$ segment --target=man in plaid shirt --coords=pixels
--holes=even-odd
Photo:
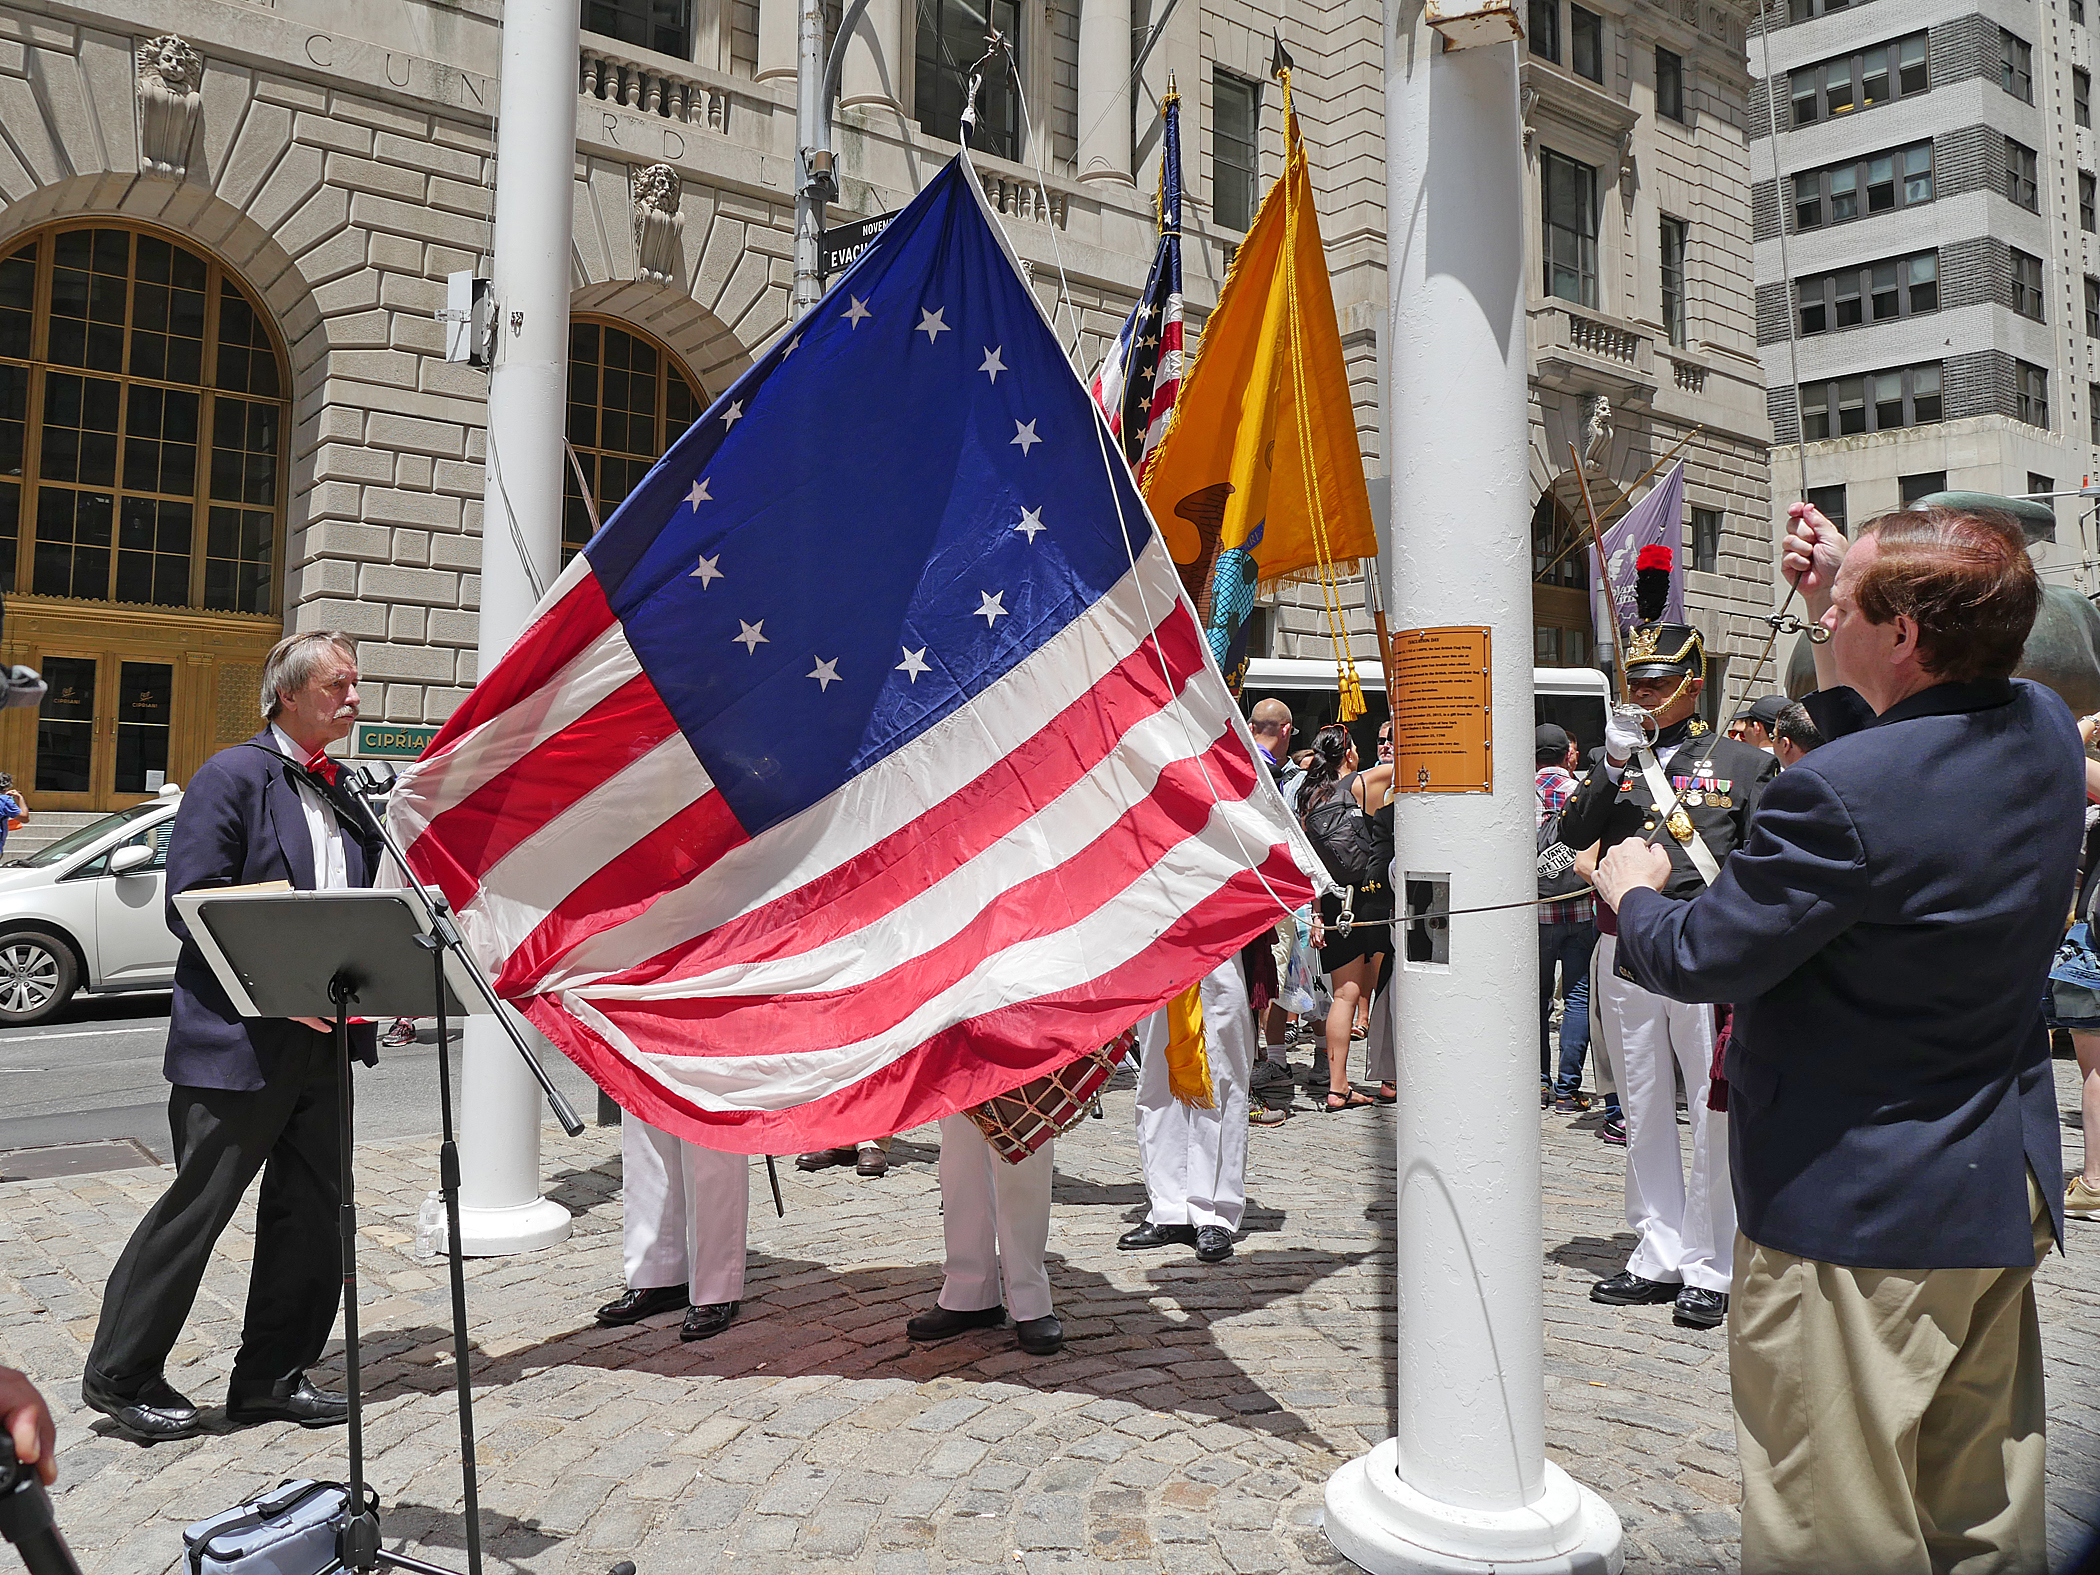
[[[1596,940],[1594,893],[1585,891],[1538,904],[1540,959],[1540,1045],[1542,1102],[1561,1112],[1574,1113],[1587,1109],[1589,1101],[1581,1092],[1582,1071],[1589,1038],[1589,971]],[[1579,784],[1571,773],[1579,755],[1566,730],[1550,723],[1536,728],[1536,786],[1539,826],[1564,807]],[[1557,1078],[1553,1069],[1550,1027],[1556,965],[1560,973],[1563,1008]],[[1623,1142],[1623,1130],[1615,1141],[1608,1132],[1618,1119],[1615,1096],[1607,1096],[1606,1140]]]

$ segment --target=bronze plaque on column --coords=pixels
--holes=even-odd
[[[1485,627],[1441,627],[1402,630],[1393,635],[1394,694],[1392,700],[1396,792],[1491,792],[1490,631]]]

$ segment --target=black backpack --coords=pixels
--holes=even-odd
[[[1542,819],[1537,832],[1537,895],[1541,898],[1566,898],[1590,891],[1589,883],[1574,870],[1575,851],[1560,841],[1561,811],[1556,810]]]
[[[1315,803],[1301,814],[1301,823],[1329,875],[1339,883],[1352,888],[1384,883],[1385,870],[1380,863],[1376,829],[1351,794],[1337,783],[1326,786]]]

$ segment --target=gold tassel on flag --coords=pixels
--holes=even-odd
[[[1207,1059],[1199,980],[1172,1001],[1167,1008],[1169,1036],[1164,1052],[1167,1058],[1170,1094],[1181,1103],[1204,1109],[1216,1108],[1215,1091]]]

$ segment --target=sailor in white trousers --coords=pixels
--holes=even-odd
[[[907,1335],[916,1342],[942,1340],[976,1328],[996,1327],[1012,1315],[1020,1348],[1030,1354],[1051,1355],[1063,1345],[1062,1323],[1054,1316],[1044,1256],[1049,1232],[1054,1136],[1017,1165],[1000,1158],[968,1114],[956,1113],[940,1120],[939,1176],[945,1249],[944,1282],[934,1310],[908,1320]]]
[[[746,1266],[749,1190],[747,1156],[713,1150],[678,1138],[626,1113],[622,1119],[624,1295],[597,1310],[600,1325],[628,1325],[662,1312],[685,1308],[681,1340],[703,1340],[726,1329],[739,1312]]]
[[[1736,1222],[1729,1164],[1727,1116],[1706,1105],[1716,1030],[1712,1006],[1678,1003],[1654,994],[1615,973],[1616,935],[1600,935],[1594,961],[1593,988],[1597,1022],[1616,1083],[1627,1129],[1626,1217],[1639,1239],[1625,1269],[1642,1279],[1727,1294],[1731,1283]],[[1684,1166],[1676,1116],[1676,1082],[1680,1076],[1687,1094],[1692,1150],[1689,1175]]]
[[[1151,1204],[1146,1221],[1119,1238],[1118,1247],[1129,1252],[1174,1244],[1194,1245],[1200,1262],[1213,1263],[1230,1258],[1244,1210],[1250,1078],[1255,1044],[1255,1032],[1241,957],[1235,953],[1199,982],[1206,1056],[1214,1090],[1211,1109],[1183,1103],[1170,1092],[1167,1050],[1170,1028],[1166,1010],[1156,1012],[1140,1023],[1141,1064],[1137,1083],[1136,1114],[1140,1156]]]

